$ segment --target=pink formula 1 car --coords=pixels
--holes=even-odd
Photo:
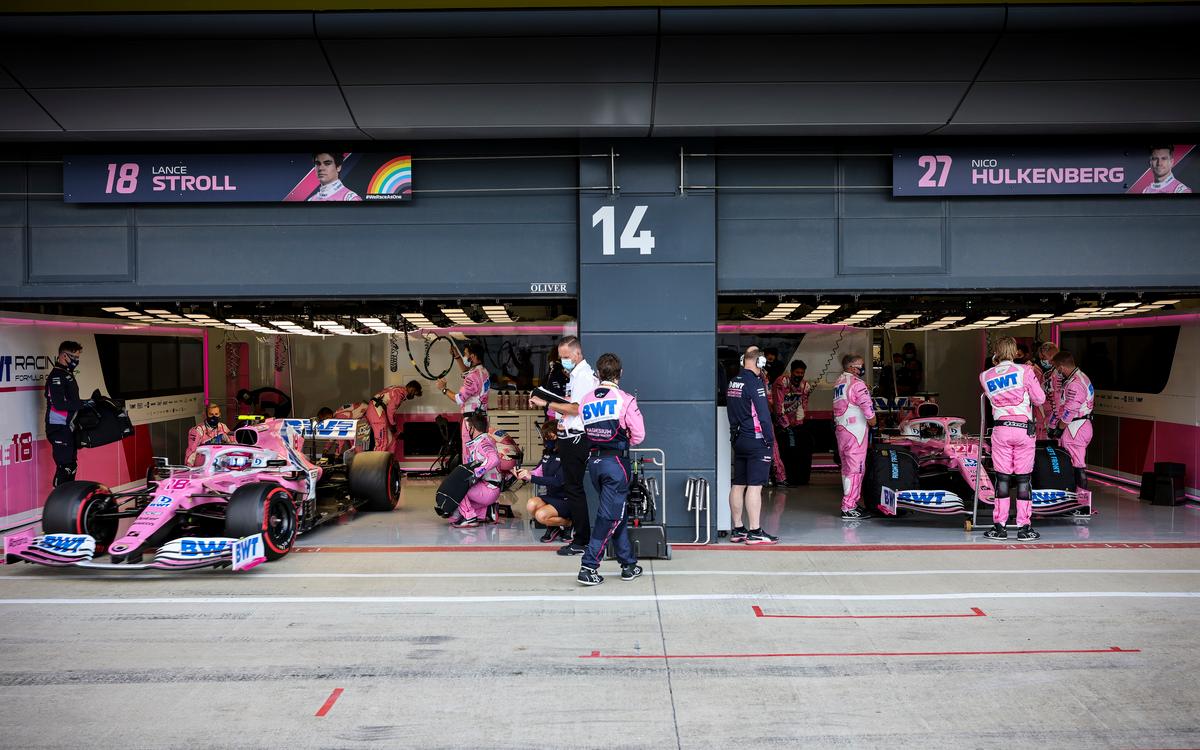
[[[391,511],[399,500],[402,475],[391,453],[382,451],[348,452],[345,461],[304,454],[305,441],[354,439],[357,421],[332,419],[319,423],[301,419],[273,419],[245,426],[198,448],[187,466],[169,466],[160,460],[144,488],[118,494],[95,482],[74,481],[55,488],[44,506],[41,536],[27,540],[5,539],[6,555],[11,562],[17,559],[54,566],[77,565],[100,567],[180,569],[230,565],[239,568],[285,556],[292,548],[297,535],[355,509]],[[93,562],[93,557],[107,550],[111,560],[108,564]],[[118,538],[120,523],[129,517],[135,520]],[[153,549],[153,561],[142,562]]]
[[[994,505],[995,492],[990,475],[989,441],[985,437],[981,456],[979,438],[965,435],[963,429],[965,419],[958,417],[913,417],[901,422],[897,432],[872,445],[868,453],[862,496],[864,501],[877,506],[884,515],[895,515],[899,509],[939,515],[971,515],[976,490],[981,504]],[[1059,515],[1081,508],[1090,508],[1091,498],[1087,490],[1077,493],[1069,460],[1063,449],[1047,442],[1040,442],[1037,449],[1033,477],[1033,510],[1037,516]]]

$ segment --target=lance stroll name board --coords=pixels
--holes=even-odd
[[[338,153],[323,151],[301,154],[98,155],[69,156],[64,159],[64,201],[68,203],[133,203],[328,202],[409,201],[412,197],[412,160],[410,155],[344,152],[337,148]]]

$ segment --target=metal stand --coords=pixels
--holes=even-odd
[[[675,546],[704,546],[711,543],[712,528],[711,523],[711,490],[709,481],[702,477],[688,477],[685,486],[685,493],[688,502],[687,510],[693,512],[694,516],[695,530],[694,540],[690,543],[679,543]],[[701,516],[702,512],[704,516],[704,537],[701,541]]]

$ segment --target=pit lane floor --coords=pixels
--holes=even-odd
[[[1010,748],[1016,743],[1047,747],[1179,748],[1200,746],[1200,657],[1193,634],[1200,610],[1200,549],[1036,548],[1014,544],[941,551],[751,552],[678,550],[674,560],[649,562],[642,578],[622,583],[607,562],[605,585],[585,590],[572,580],[578,561],[540,552],[421,553],[309,551],[238,575],[228,571],[126,574],[16,566],[0,568],[0,745],[13,748],[118,747],[308,748],[839,747]]]
[[[880,518],[859,522],[843,522],[840,517],[840,478],[832,472],[814,472],[810,486],[784,489],[764,489],[763,525],[769,533],[780,536],[784,544],[810,545],[843,544],[990,544],[980,536],[986,525],[966,534],[962,516],[943,517],[914,513],[902,518]],[[517,518],[501,520],[499,524],[464,530],[452,529],[432,512],[438,479],[405,479],[400,507],[392,514],[362,514],[315,530],[299,540],[300,546],[388,546],[393,545],[473,547],[495,545],[506,546],[536,544],[543,531],[529,528],[525,505],[530,493],[529,486],[506,494],[501,502],[512,504]],[[1070,543],[1115,542],[1200,542],[1200,507],[1193,504],[1174,507],[1154,506],[1138,500],[1135,492],[1093,481],[1095,503],[1099,513],[1086,523],[1076,523],[1064,516],[1034,520],[1045,542]],[[672,518],[672,523],[691,525],[692,518]],[[726,498],[713,496],[714,504],[727,502]],[[990,508],[980,515],[990,520]]]

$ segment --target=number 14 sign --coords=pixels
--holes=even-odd
[[[653,233],[649,230],[638,230],[648,210],[647,205],[635,205],[632,210],[620,236],[620,249],[637,249],[641,255],[651,255],[655,244]],[[592,216],[592,227],[600,226],[602,234],[602,254],[610,256],[616,254],[615,228],[616,216],[616,207],[610,205],[598,208]]]

